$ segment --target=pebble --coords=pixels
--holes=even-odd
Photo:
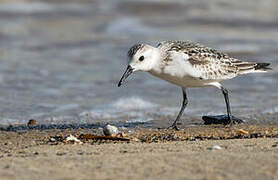
[[[36,120],[32,119],[30,119],[27,124],[27,125],[29,128],[35,126],[37,124]]]
[[[117,127],[116,126],[108,125],[110,124],[106,125],[103,129],[103,131],[104,135],[109,136],[113,136],[114,134],[114,136],[119,134],[119,131]]]
[[[55,142],[57,140],[54,138],[50,138],[49,141],[51,142]]]
[[[211,147],[207,149],[214,150],[219,150],[224,149],[220,146],[218,145],[214,145]]]
[[[5,142],[4,145],[12,145],[12,142],[8,141],[9,142]]]
[[[276,142],[271,146],[274,147],[278,147],[278,142]]]
[[[62,156],[68,154],[65,152],[57,152],[56,155],[58,156]]]

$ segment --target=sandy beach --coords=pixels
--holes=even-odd
[[[143,129],[139,128],[133,129],[126,129],[122,135],[124,139],[128,139],[130,141],[98,140],[81,139],[81,135],[87,134],[101,135],[101,129],[53,130],[33,130],[14,132],[10,132],[2,131],[0,137],[1,141],[0,148],[0,175],[1,179],[68,179],[66,180],[75,179],[276,179],[278,176],[278,128],[274,126],[247,126],[239,126],[232,128],[228,128],[211,126],[191,127],[185,128],[178,132],[171,130]],[[64,140],[71,134],[82,140],[82,144],[68,142]]]

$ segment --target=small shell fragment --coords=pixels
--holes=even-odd
[[[103,131],[104,135],[109,136],[115,136],[119,134],[119,131],[117,127],[116,126],[108,125],[110,124],[106,125],[103,129]]]
[[[80,144],[82,144],[82,142],[74,136],[70,134],[66,139],[66,142],[76,142]]]

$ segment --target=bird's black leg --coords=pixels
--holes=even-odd
[[[225,99],[227,111],[227,114],[228,118],[226,123],[224,124],[228,124],[232,125],[233,123],[231,111],[229,99],[228,94],[228,90],[223,87],[221,87],[221,89]]]
[[[177,126],[177,122],[181,119],[180,118],[182,115],[186,106],[187,106],[188,102],[186,91],[186,88],[182,88],[183,95],[183,99],[182,106],[176,119],[173,123],[169,128],[174,128],[175,130],[179,130]]]
[[[224,96],[227,110],[227,116],[225,115],[207,116],[203,116],[202,118],[205,122],[204,123],[205,125],[214,124],[223,124],[227,125],[229,124],[231,126],[236,123],[241,124],[239,123],[244,123],[245,121],[240,119],[233,116],[232,117],[230,105],[228,94],[228,90],[221,86],[221,89]]]

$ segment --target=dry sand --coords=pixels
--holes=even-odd
[[[158,130],[136,129],[131,129],[130,133],[127,128],[125,138],[130,140],[130,142],[98,140],[82,140],[83,144],[73,143],[65,143],[65,138],[70,134],[74,134],[78,137],[81,134],[99,134],[101,130],[46,130],[42,131],[34,130],[15,132],[0,131],[0,160],[0,174],[1,180],[8,179],[38,179],[42,180],[47,179],[158,179],[278,179],[278,140],[277,135],[278,127],[258,127],[250,126],[231,128],[211,127],[190,127],[177,132],[169,130]],[[249,133],[247,134],[237,131],[242,128]],[[220,146],[222,149],[211,149],[216,145]]]

